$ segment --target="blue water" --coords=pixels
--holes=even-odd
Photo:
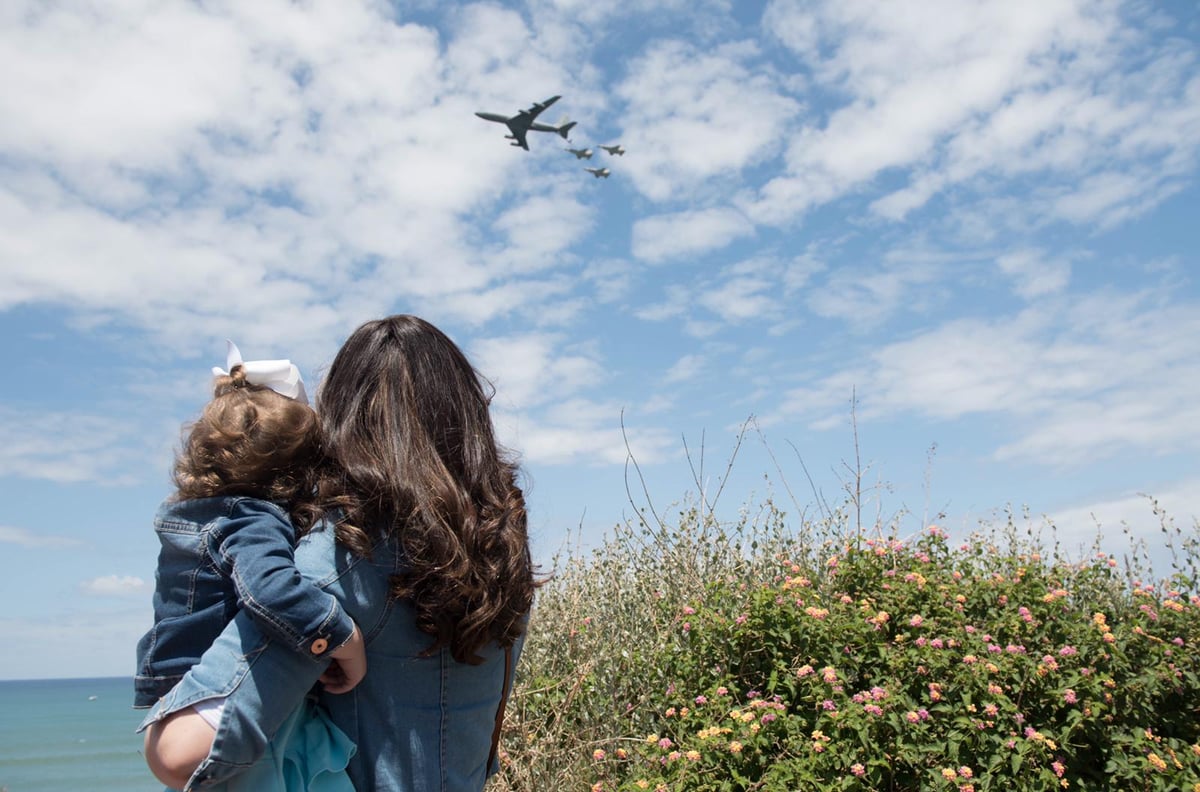
[[[161,792],[163,787],[149,774],[141,754],[141,737],[134,732],[146,712],[132,709],[132,679],[122,678],[19,681],[0,681],[0,792],[19,792],[85,790],[92,792]]]

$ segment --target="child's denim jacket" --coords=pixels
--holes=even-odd
[[[313,662],[314,669],[324,669],[330,653],[346,642],[355,625],[334,596],[302,578],[294,563],[295,531],[286,513],[274,503],[241,495],[165,502],[156,514],[155,529],[161,543],[154,598],[154,625],[138,643],[135,683],[135,707],[149,707],[168,692],[197,661],[240,610],[248,614],[264,634]]]

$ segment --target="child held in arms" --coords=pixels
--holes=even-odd
[[[314,484],[324,460],[318,420],[308,403],[298,369],[288,360],[243,362],[236,346],[230,341],[226,371],[214,367],[214,396],[190,430],[174,465],[175,494],[160,507],[154,525],[161,544],[154,597],[154,625],[138,644],[135,707],[155,707],[144,723],[146,761],[156,777],[172,789],[186,789],[206,780],[204,769],[228,698],[249,675],[263,647],[242,647],[232,652],[212,643],[240,610],[250,615],[267,638],[319,663],[328,664],[320,680],[328,692],[345,693],[359,683],[366,672],[365,646],[359,629],[334,597],[302,578],[294,563],[294,544],[323,515]],[[269,724],[284,743],[289,739],[298,745],[284,763],[283,750],[274,778],[255,778],[254,789],[293,789],[353,790],[344,769],[354,747],[313,702],[308,701],[280,724]],[[176,685],[204,654],[209,677],[224,681],[201,689],[181,690]]]

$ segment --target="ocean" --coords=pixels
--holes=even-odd
[[[111,678],[16,681],[0,681],[0,792],[70,791],[107,792],[162,792],[163,788],[148,771],[141,754],[141,736],[135,733],[146,711],[132,709],[132,680],[128,677]]]

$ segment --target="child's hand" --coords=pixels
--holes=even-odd
[[[332,660],[329,666],[319,679],[327,692],[334,694],[342,694],[350,691],[362,680],[366,672],[366,664],[365,645],[360,631],[356,624],[351,637],[341,646],[329,654]]]

